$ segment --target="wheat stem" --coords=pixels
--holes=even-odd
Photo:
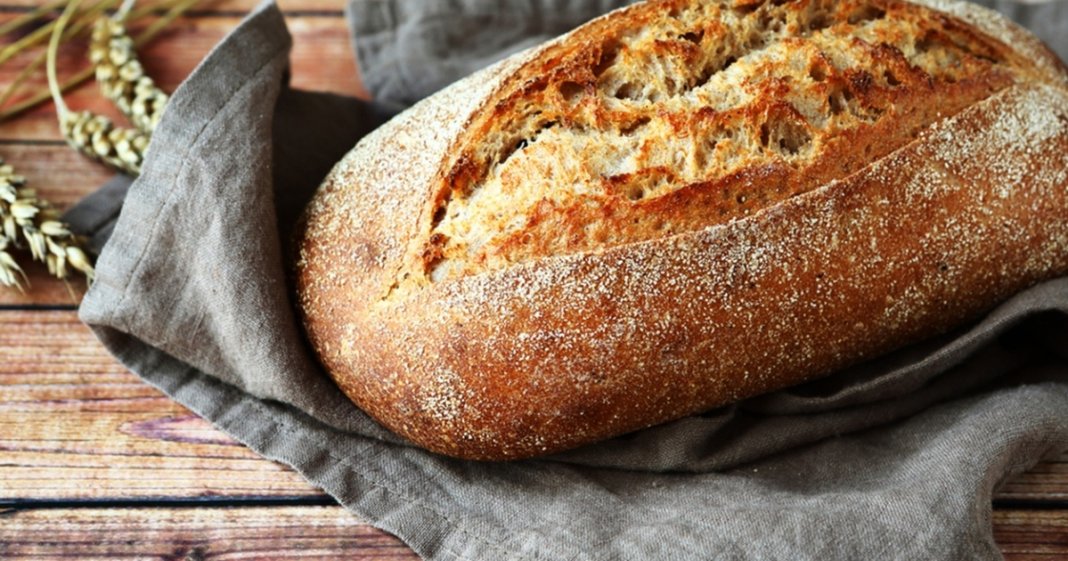
[[[0,65],[27,48],[34,46],[46,39],[58,23],[58,20],[48,23],[35,30],[29,34],[0,50]],[[82,12],[79,18],[86,18],[90,21],[94,20],[101,13],[116,3],[119,0],[99,0],[98,2]],[[79,2],[71,2],[76,4]]]
[[[52,98],[52,93],[50,89],[38,93],[32,97],[13,105],[9,108],[0,113],[0,122],[5,121],[26,111],[31,109]],[[64,93],[83,84],[93,76],[93,69],[89,68],[80,71],[70,78],[69,78],[60,86],[59,90]]]
[[[151,135],[162,116],[168,97],[145,72],[138,58],[134,42],[128,33],[122,18],[122,9],[129,9],[132,5],[128,0],[114,17],[100,19],[95,25],[89,47],[89,57],[95,69],[96,79],[104,96],[111,100],[133,125],[146,135]],[[194,4],[196,0],[185,0],[173,6],[171,11],[153,23],[148,30],[161,29],[183,10]]]
[[[192,6],[196,4],[198,0],[179,0],[172,2],[164,1],[151,6],[141,8],[131,11],[129,18],[135,20],[149,14],[153,11],[164,6],[170,6],[168,12],[155,21],[134,39],[135,46],[139,46],[151,40],[162,31],[164,27]],[[0,112],[0,123],[35,107],[53,97],[51,91],[47,89]],[[64,81],[60,88],[60,92],[66,92],[84,83],[94,75],[94,68],[86,68]]]
[[[0,35],[4,35],[32,22],[66,2],[68,0],[51,0],[51,1],[0,25]]]
[[[143,5],[135,9],[131,9],[127,18],[131,21],[137,20],[154,13],[154,12],[166,9],[174,9],[175,6],[182,3],[182,0],[162,0],[150,5]]]
[[[134,39],[134,45],[139,46],[151,39],[174,20],[201,1],[202,0],[177,0],[172,4],[167,12],[148,26],[145,29],[139,36]]]
[[[46,68],[50,90],[57,109],[57,116],[61,132],[69,145],[86,155],[132,175],[138,176],[143,155],[150,138],[139,131],[117,127],[108,118],[85,111],[72,112],[64,102],[56,74],[56,56],[60,36],[80,0],[72,0],[65,9],[54,27],[48,50],[48,59]]]
[[[49,87],[61,122],[70,111],[63,99],[56,73],[56,56],[63,29],[72,16],[81,0],[71,0],[64,10],[52,29],[51,35],[47,52],[47,62],[46,71]],[[100,3],[109,1],[104,0]]]
[[[19,88],[31,74],[37,70],[45,59],[43,55],[36,58],[19,72],[0,97],[0,108],[4,105]]]
[[[122,21],[126,18],[133,6],[136,0],[124,0],[122,4],[118,9],[113,17],[117,21]]]
[[[0,106],[3,106],[10,97],[25,80],[46,61],[47,51],[41,53],[25,67],[19,73],[0,98]],[[64,31],[60,40],[61,42],[76,37],[86,30],[90,23],[89,19],[78,19],[72,26]]]

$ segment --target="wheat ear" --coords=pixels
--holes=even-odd
[[[92,263],[81,247],[81,242],[59,218],[59,213],[44,200],[37,197],[34,190],[26,187],[26,177],[16,174],[12,166],[0,160],[0,285],[22,289],[22,284],[28,280],[12,255],[7,251],[9,247],[24,247],[28,249],[33,259],[47,264],[50,273],[60,279],[67,279],[72,269],[82,272],[91,283],[95,273]]]
[[[125,27],[126,18],[134,2],[126,0],[113,17],[100,18],[94,27],[89,48],[89,57],[95,69],[95,76],[104,96],[112,100],[121,112],[143,133],[150,136],[162,116],[168,97],[145,72],[137,57],[133,41]]]
[[[149,136],[135,129],[118,127],[108,118],[85,111],[71,111],[64,102],[57,77],[55,60],[60,38],[66,25],[80,0],[72,0],[66,7],[53,29],[48,49],[47,71],[49,86],[56,108],[61,132],[70,145],[84,154],[132,175],[139,175],[143,156],[149,142]]]

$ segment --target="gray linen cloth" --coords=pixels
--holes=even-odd
[[[357,515],[398,536],[424,558],[433,560],[1000,559],[991,534],[991,494],[999,482],[1068,447],[1068,278],[1046,282],[1014,296],[979,321],[946,335],[808,384],[544,459],[509,463],[462,462],[425,452],[387,432],[345,399],[319,368],[301,336],[286,276],[290,229],[302,206],[334,162],[399,103],[405,103],[534,38],[559,32],[611,6],[607,1],[563,11],[564,3],[545,0],[417,2],[355,1],[349,6],[365,78],[384,103],[373,105],[339,96],[295,91],[286,86],[290,39],[282,16],[273,2],[262,5],[216,47],[174,94],[149,150],[141,177],[132,183],[120,177],[68,213],[68,218],[101,245],[97,278],[79,312],[112,354],[135,373],[264,456],[290,465]],[[499,32],[505,37],[467,55]]]

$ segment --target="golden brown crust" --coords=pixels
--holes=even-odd
[[[893,0],[809,0],[737,4],[670,0],[655,9],[633,10],[575,31],[563,53],[535,58],[492,96],[455,147],[458,158],[436,187],[422,222],[426,230],[401,272],[400,287],[512,266],[522,262],[658,238],[727,222],[841,177],[911,141],[919,130],[1009,85],[1013,75],[1034,74],[1030,64],[1005,45],[933,10]],[[765,170],[774,170],[775,185],[764,185]]]
[[[579,51],[588,30],[605,33],[620,21],[650,21],[679,2],[647,4],[617,12],[569,36],[460,83],[390,123],[362,142],[335,170],[309,208],[297,274],[299,298],[309,337],[325,366],[348,396],[385,425],[431,450],[465,458],[508,459],[549,453],[654,424],[808,379],[946,329],[975,316],[1013,292],[1042,279],[1068,272],[1068,88],[1052,59],[1022,60],[1039,49],[1029,37],[1023,55],[970,26],[947,17],[957,33],[973,34],[1005,62],[944,86],[942,98],[898,98],[891,107],[906,125],[877,124],[831,143],[830,154],[802,170],[775,160],[648,200],[634,216],[679,219],[693,208],[714,208],[725,189],[772,194],[749,212],[705,223],[692,219],[679,235],[635,236],[630,242],[545,250],[506,266],[435,281],[412,282],[410,264],[435,259],[426,250],[443,183],[482,173],[464,152],[473,131],[487,130],[486,116],[535,69]],[[610,223],[611,217],[554,209],[544,222],[566,225],[562,230],[532,231],[532,240],[546,240],[584,220]],[[1001,38],[1020,31],[973,9],[939,3]],[[950,118],[931,118],[940,106]]]

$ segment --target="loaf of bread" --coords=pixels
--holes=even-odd
[[[1068,271],[1068,70],[1033,37],[990,11],[951,0],[655,0],[613,12],[547,44],[516,55],[427,99],[362,140],[334,169],[309,206],[298,238],[297,291],[307,335],[325,368],[351,400],[387,427],[425,448],[455,457],[500,460],[547,454],[678,418],[819,376],[973,320],[1019,289]]]

